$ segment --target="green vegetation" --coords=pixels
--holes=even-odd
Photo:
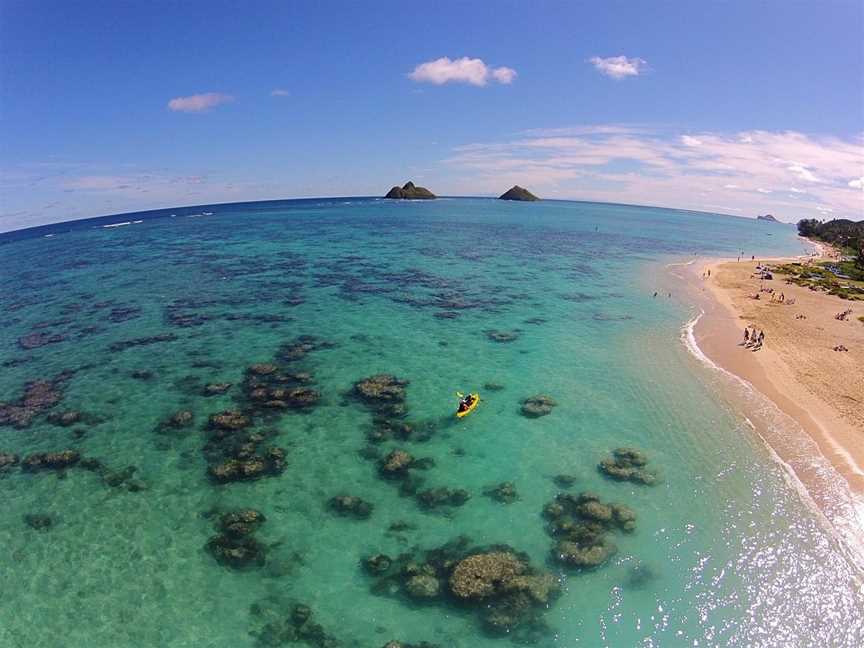
[[[801,236],[812,238],[837,246],[845,253],[851,256],[855,256],[855,264],[864,271],[864,221],[855,222],[847,219],[838,219],[825,222],[814,219],[803,219],[797,223],[798,232]]]
[[[814,264],[791,263],[778,265],[772,268],[774,272],[786,275],[789,282],[815,290],[821,290],[848,300],[864,300],[864,266],[859,267],[856,261],[851,260],[838,262],[821,262]],[[848,278],[840,278],[832,269]]]

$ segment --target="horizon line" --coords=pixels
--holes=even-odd
[[[354,199],[371,200],[389,200],[395,202],[406,199],[389,199],[379,195],[355,196],[316,196],[233,201],[229,202],[207,203],[151,208],[141,210],[112,213],[48,223],[16,229],[0,231],[0,238],[13,234],[20,234],[28,231],[90,221],[96,221],[101,219],[154,213],[175,210],[264,203],[318,200],[350,200]],[[570,198],[541,198],[538,202],[569,202],[657,209],[666,209],[675,211],[756,220],[756,216],[747,216],[718,212],[657,205],[590,200]],[[487,195],[446,195],[436,196],[436,199],[469,199],[502,200],[493,194]],[[781,224],[792,225],[796,224],[788,221],[777,221]],[[417,199],[410,202],[426,202],[430,199]],[[520,201],[503,201],[507,202],[522,202]]]

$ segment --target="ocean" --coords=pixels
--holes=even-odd
[[[707,256],[803,254],[806,250],[792,226],[696,212],[581,202],[516,203],[462,198],[427,201],[328,199],[222,205],[101,218],[0,235],[0,467],[0,646],[21,646],[332,646],[378,648],[390,641],[458,648],[504,646],[864,646],[864,585],[849,549],[718,386],[718,378],[682,342],[682,327],[697,314],[693,301],[665,276],[665,266]],[[476,411],[456,419],[457,392],[481,394]]]

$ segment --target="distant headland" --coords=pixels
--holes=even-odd
[[[500,200],[525,201],[536,201],[540,200],[539,198],[526,189],[519,186],[515,185],[499,197]]]
[[[770,214],[765,214],[767,215],[759,215],[757,216],[757,220],[767,221],[770,222],[777,223],[779,222],[774,216]]]
[[[436,195],[424,187],[415,186],[412,181],[408,181],[401,187],[395,186],[386,194],[385,198],[392,199],[435,199]]]

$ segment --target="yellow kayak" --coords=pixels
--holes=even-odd
[[[473,393],[470,395],[474,398],[468,408],[463,411],[457,411],[455,415],[459,418],[466,416],[475,410],[477,406],[480,401],[480,397],[478,393]]]

